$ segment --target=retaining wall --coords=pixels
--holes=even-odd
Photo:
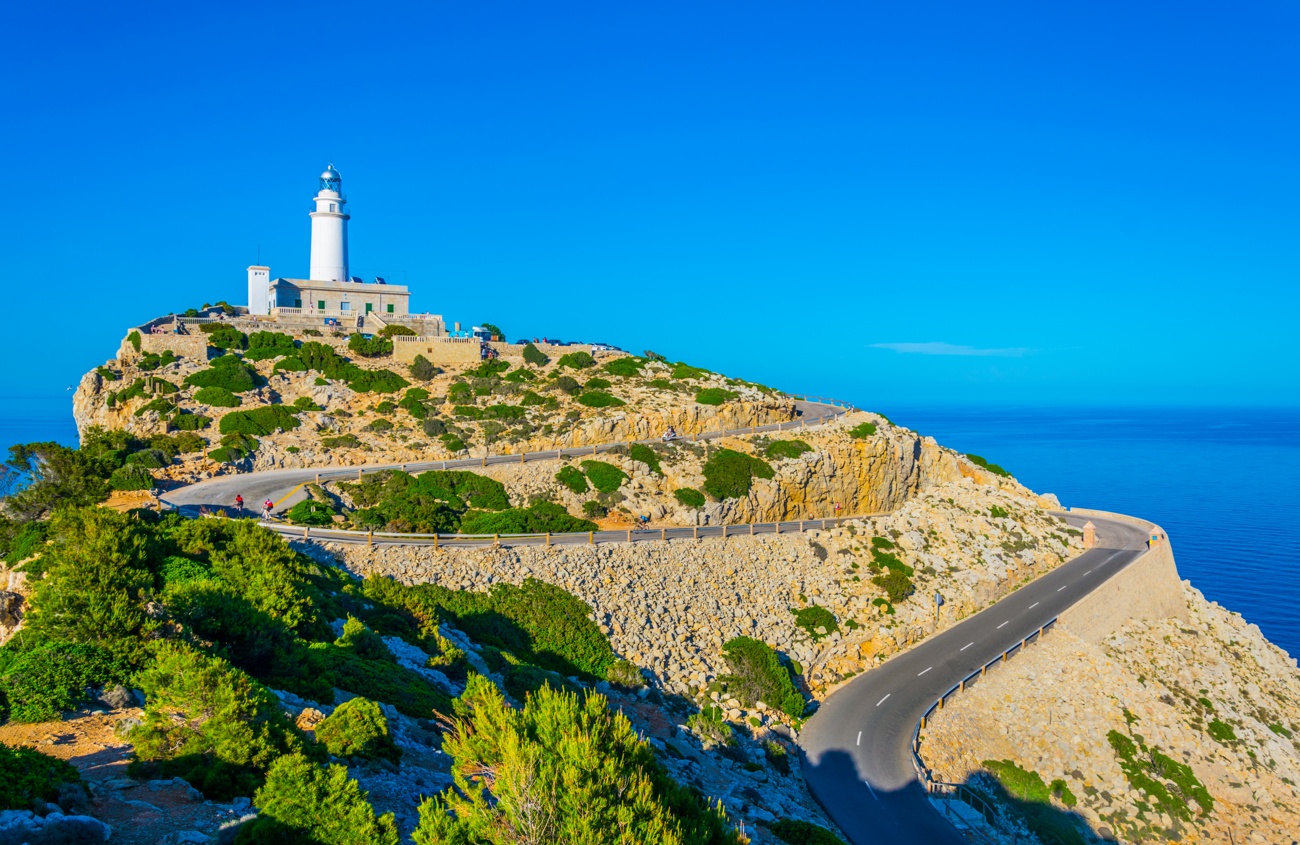
[[[1100,516],[1142,526],[1151,535],[1157,535],[1160,539],[1150,542],[1148,550],[1119,573],[1109,579],[1066,611],[1060,615],[1060,625],[1085,641],[1098,644],[1108,635],[1134,619],[1153,621],[1168,618],[1188,619],[1188,612],[1173,552],[1166,533],[1157,525],[1120,514],[1072,509],[1071,513]]]

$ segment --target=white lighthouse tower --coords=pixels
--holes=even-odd
[[[347,215],[343,210],[346,200],[341,191],[341,176],[331,163],[320,176],[320,190],[314,199],[315,209],[310,215],[312,222],[309,279],[315,281],[345,282],[349,280],[348,267]]]

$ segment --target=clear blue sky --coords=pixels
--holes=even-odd
[[[414,307],[467,323],[491,320],[512,335],[610,341],[791,389],[832,393],[887,411],[891,403],[1292,404],[1299,402],[1300,128],[1300,5],[1288,3],[507,3],[9,4],[0,21],[0,156],[6,175],[0,222],[10,319],[6,331],[8,395],[56,394],[110,355],[128,324],[212,300],[246,301],[245,267],[259,258],[278,276],[306,274],[310,202],[321,167],[333,160],[350,198],[352,272],[411,284]]]

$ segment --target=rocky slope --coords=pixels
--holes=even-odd
[[[1300,727],[1295,703],[1300,700],[1300,676],[1295,659],[1267,641],[1256,626],[1210,601],[1185,581],[1182,591],[1188,610],[1188,620],[1134,621],[1096,647],[1061,630],[984,680],[936,715],[924,734],[923,757],[943,781],[964,782],[979,775],[984,760],[1009,760],[1049,781],[1062,778],[1079,802],[1072,810],[1097,834],[1136,843],[1169,839],[1186,842],[1280,843],[1293,841],[1300,830]],[[1156,791],[1133,781],[1112,735],[1133,739],[1140,769],[1163,785],[1176,801],[1162,806]],[[1156,752],[1188,767],[1212,799],[1206,807],[1176,784],[1182,779]]]

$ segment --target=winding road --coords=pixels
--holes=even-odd
[[[1138,557],[1144,549],[1148,534],[1138,525],[1107,518],[1062,513],[1067,522],[1079,527],[1090,518],[1097,527],[1098,546],[1053,570],[987,608],[851,681],[828,697],[806,725],[799,740],[805,778],[814,796],[855,845],[966,845],[967,841],[932,806],[913,766],[911,744],[915,727],[934,702],[971,674],[1025,640]],[[273,470],[216,477],[167,492],[160,497],[167,505],[192,513],[201,508],[229,508],[238,493],[252,510],[269,498],[280,512],[304,497],[303,485],[317,480],[357,478],[360,474],[398,468],[413,472],[590,456],[626,443],[419,463]],[[610,531],[567,535],[441,540],[442,545],[496,543],[517,545],[639,541],[791,532],[826,527],[838,520],[805,520],[756,525]],[[799,401],[800,421],[694,435],[698,441],[739,434],[792,430],[824,423],[854,409],[845,406]],[[387,535],[312,528],[310,536],[321,540],[409,545],[438,545],[434,536]],[[280,533],[297,535],[305,529],[277,523],[262,523]]]
[[[1086,517],[1060,514],[1076,527],[1091,519],[1098,529],[1098,546],[1019,589],[983,611],[938,634],[855,679],[829,696],[805,727],[800,739],[804,775],[813,794],[855,845],[969,845],[966,841],[930,804],[911,760],[911,743],[916,723],[937,699],[975,671],[1023,641],[1137,558],[1145,548],[1146,532],[1133,524],[1092,516]]]

